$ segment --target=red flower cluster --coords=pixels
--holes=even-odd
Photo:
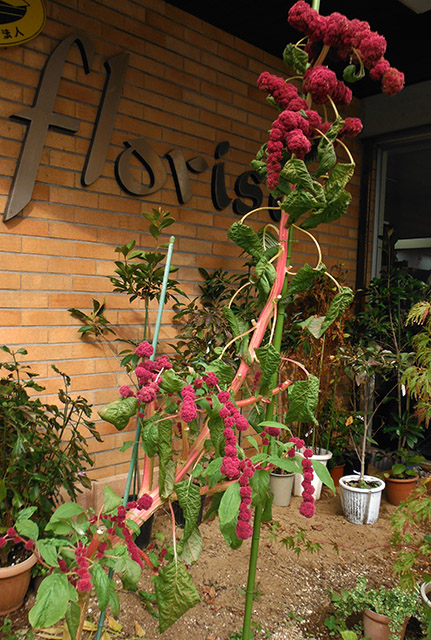
[[[363,63],[370,71],[370,75],[373,79],[382,81],[382,91],[389,95],[393,95],[401,90],[404,85],[404,74],[391,66],[384,58],[386,50],[386,39],[376,32],[372,32],[368,23],[354,19],[350,20],[341,14],[336,12],[328,16],[322,16],[304,0],[298,0],[289,11],[288,18],[289,24],[301,32],[307,35],[312,43],[319,41],[326,45],[334,48],[340,58],[345,59],[351,57],[353,61],[361,59]],[[378,64],[382,70],[382,63],[385,67],[383,72],[372,73],[374,69]]]
[[[304,456],[301,462],[303,470],[303,478],[302,485],[303,489],[302,496],[302,502],[300,508],[301,515],[309,518],[314,515],[315,507],[313,494],[315,490],[312,482],[314,473],[312,463],[310,459],[313,454],[312,449],[306,448],[303,440],[297,437],[292,437],[288,440],[296,446],[292,447],[287,454],[291,457],[295,457],[295,447]]]
[[[323,104],[329,102],[329,97],[337,104],[349,105],[352,99],[352,91],[342,81],[338,80],[336,74],[326,66],[320,65],[307,69],[304,75],[304,83],[303,88],[305,93],[310,93],[313,99],[316,104]]]
[[[251,537],[254,532],[250,523],[252,517],[252,513],[250,507],[252,500],[252,491],[249,482],[254,474],[254,470],[252,462],[248,459],[244,459],[240,464],[241,475],[239,479],[241,500],[236,528],[236,535],[241,540],[245,540]]]
[[[223,432],[225,440],[225,447],[223,460],[220,469],[221,473],[230,479],[235,479],[238,477],[240,468],[237,450],[237,439],[232,428],[226,427]]]
[[[190,423],[194,421],[197,417],[197,408],[195,400],[195,388],[191,385],[186,385],[181,391],[181,395],[183,399],[183,402],[180,413],[180,417],[183,422]]]
[[[78,578],[76,585],[77,590],[81,592],[87,592],[91,591],[92,587],[91,576],[89,570],[89,561],[86,555],[87,549],[80,541],[75,549],[75,558],[78,568],[76,571]]]
[[[277,437],[281,434],[281,429],[277,427],[272,427],[266,426],[261,434],[262,445],[268,445],[269,443],[269,439],[267,436]]]
[[[159,390],[158,379],[163,370],[171,369],[172,365],[169,360],[168,356],[163,355],[153,361],[148,359],[153,353],[153,348],[146,340],[138,345],[135,352],[139,357],[143,359],[136,368],[135,371],[139,386],[136,396],[140,403],[149,403],[154,401]],[[123,385],[120,389],[120,395],[125,398],[135,396],[133,390],[127,385]]]

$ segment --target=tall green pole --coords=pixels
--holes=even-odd
[[[152,344],[153,348],[153,353],[149,358],[154,361],[159,334],[166,295],[167,286],[175,239],[175,237],[171,235],[169,242],[160,297],[156,322]],[[123,506],[126,506],[129,498],[130,489],[136,462],[141,430],[141,419],[138,417],[137,425],[134,442],[123,499]],[[100,615],[96,635],[94,640],[100,640],[101,635],[103,628],[106,612],[102,611]],[[113,570],[109,568],[108,576],[112,579]]]
[[[263,511],[263,504],[258,504],[255,508],[252,539],[250,552],[248,578],[247,582],[245,608],[244,612],[242,640],[250,640],[251,636],[251,621],[256,578],[256,574],[261,527]],[[287,303],[284,299],[286,295],[288,284],[287,278],[285,278],[280,299],[277,306],[277,316],[274,334],[273,345],[277,352],[280,353],[283,334],[284,320],[284,316]],[[265,420],[272,420],[274,415],[274,409],[275,399],[273,395],[270,403],[267,406],[265,414]],[[293,236],[293,229],[290,228],[288,240],[287,255],[287,265],[290,264]],[[278,372],[274,372],[271,382],[271,388],[273,389],[277,386],[278,380]]]

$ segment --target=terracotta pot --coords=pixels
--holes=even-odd
[[[386,497],[389,503],[397,506],[398,505],[407,498],[415,487],[419,476],[415,476],[407,479],[398,479],[390,476],[385,479],[386,485]]]
[[[334,486],[337,487],[339,486],[339,481],[342,476],[343,478],[344,472],[345,464],[335,465],[331,470],[330,468],[330,474],[334,482]]]
[[[0,615],[5,615],[18,609],[22,604],[25,596],[28,589],[31,575],[31,570],[37,560],[36,556],[32,554],[29,558],[22,562],[9,567],[0,568]]]
[[[370,640],[390,640],[394,637],[390,630],[389,626],[390,618],[384,615],[378,614],[371,610],[365,609],[363,613],[364,631],[364,636],[372,639]],[[402,629],[399,635],[400,640],[403,640],[408,622],[409,618],[406,618]]]

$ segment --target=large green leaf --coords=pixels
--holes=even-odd
[[[184,384],[183,380],[171,369],[163,372],[163,374],[159,380],[159,384],[162,389],[168,393],[177,393],[183,388]]]
[[[108,605],[109,602],[110,580],[107,574],[101,566],[101,565],[95,562],[91,571],[91,581],[95,589],[98,601],[98,604],[100,611],[104,611]]]
[[[298,185],[288,194],[281,204],[281,208],[289,213],[289,223],[295,223],[300,216],[309,211],[313,210],[322,206],[311,193]]]
[[[328,202],[337,197],[344,189],[354,174],[355,164],[351,163],[347,164],[337,163],[333,169],[325,185],[325,195]]]
[[[70,636],[70,640],[76,640],[76,636],[79,626],[81,610],[78,604],[72,601],[66,612],[65,617],[66,622],[68,631]]]
[[[268,497],[269,485],[269,473],[262,469],[257,469],[250,481],[250,485],[252,489],[252,504],[255,506],[259,504],[263,504]]]
[[[311,374],[306,380],[297,381],[288,388],[288,394],[289,406],[285,421],[288,424],[295,422],[311,423],[317,425],[318,423],[315,416],[315,411],[317,407],[319,392],[319,379]]]
[[[332,323],[338,319],[350,305],[353,301],[354,297],[353,291],[348,287],[342,287],[340,291],[335,296],[328,310],[320,330],[320,336],[322,336]]]
[[[260,388],[259,390],[262,395],[268,394],[271,390],[271,381],[274,374],[278,371],[281,359],[280,354],[271,343],[262,347],[256,349],[256,354],[262,369],[262,375],[260,383]]]
[[[335,489],[334,482],[325,464],[317,460],[312,460],[313,468],[317,476],[322,482],[324,484],[330,488],[335,495]]]
[[[135,415],[137,410],[137,398],[133,397],[126,398],[120,398],[101,408],[98,412],[100,417],[104,420],[115,426],[120,431],[126,428],[131,417]]]
[[[111,513],[117,510],[118,508],[123,502],[122,498],[115,493],[107,484],[104,489],[104,511],[107,513]]]
[[[195,527],[185,543],[181,540],[180,554],[181,558],[186,565],[190,566],[198,560],[201,553],[203,544],[202,537],[198,528]]]
[[[175,492],[176,492],[179,504],[183,512],[185,519],[185,524],[183,536],[181,540],[181,547],[185,543],[192,533],[195,528],[199,516],[201,505],[200,487],[187,480],[186,480],[174,485]]]
[[[219,506],[219,525],[223,536],[228,544],[234,549],[239,548],[242,542],[242,541],[237,538],[235,531],[237,523],[239,508],[241,500],[240,495],[240,487],[238,482],[231,484],[224,493]]]
[[[172,424],[170,420],[164,420],[158,423],[159,441],[159,479],[160,495],[167,498],[171,491],[171,487],[165,486],[165,483],[167,475],[167,470],[169,463],[172,463],[171,457],[172,449]]]
[[[308,54],[301,48],[290,42],[285,48],[283,53],[283,57],[284,63],[289,67],[293,67],[296,74],[303,75],[305,72],[307,67],[308,61]]]
[[[38,525],[34,521],[30,520],[23,520],[21,521],[17,520],[15,526],[16,529],[20,535],[28,538],[34,541],[38,540],[39,529]]]
[[[49,627],[53,625],[65,616],[70,599],[69,583],[65,574],[54,572],[46,577],[39,586],[36,598],[36,602],[29,613],[29,620],[32,627],[37,629]]]
[[[308,218],[301,223],[301,227],[305,229],[315,228],[317,226],[322,223],[326,223],[334,221],[344,215],[350,203],[352,198],[351,194],[346,191],[342,191],[337,197],[329,202],[323,209],[311,214]]]
[[[157,601],[159,616],[159,631],[162,633],[181,617],[186,611],[197,604],[200,600],[199,595],[189,573],[182,562],[178,561],[170,564],[159,571],[158,575],[154,577],[155,591]]]
[[[326,268],[322,264],[319,269],[314,269],[306,263],[295,275],[289,285],[288,291],[288,295],[291,296],[301,293],[310,289]]]
[[[260,238],[252,228],[240,222],[235,222],[229,230],[228,234],[229,238],[245,251],[254,257],[260,259],[264,253],[264,249]]]
[[[207,367],[207,372],[211,371],[215,373],[219,379],[220,383],[225,386],[229,386],[233,380],[234,374],[233,368],[226,363],[219,359],[211,362]]]
[[[142,422],[141,429],[141,440],[143,448],[147,456],[151,458],[158,452],[159,439],[159,435],[158,424],[155,422],[160,418],[156,415]]]

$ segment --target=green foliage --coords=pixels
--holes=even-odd
[[[12,350],[4,345],[1,350],[8,354],[10,359],[0,364],[0,436],[2,443],[0,450],[0,534],[12,526],[21,510],[31,505],[33,520],[41,526],[46,524],[59,497],[61,488],[65,489],[72,499],[80,492],[79,485],[90,488],[91,484],[84,470],[94,463],[87,452],[87,441],[84,429],[93,437],[100,441],[100,437],[91,420],[91,405],[82,397],[72,398],[69,393],[70,377],[53,367],[62,379],[64,387],[58,391],[59,404],[41,402],[37,394],[43,392],[44,388],[36,382],[37,374],[31,371],[31,367],[20,363],[17,358],[28,354],[25,349]],[[7,562],[4,548],[2,561]],[[29,529],[25,535],[33,533]],[[28,527],[34,526],[27,522]]]
[[[428,427],[431,421],[431,302],[423,300],[414,305],[409,311],[406,322],[407,325],[415,324],[421,326],[421,330],[412,338],[412,344],[415,354],[415,363],[410,366],[404,371],[402,381],[406,386],[408,393],[416,400],[416,417]]]
[[[427,492],[427,483],[421,482],[404,502],[399,505],[391,517],[391,525],[392,531],[391,542],[397,554],[393,565],[394,571],[403,587],[411,589],[418,583],[431,580],[431,538],[429,534],[431,523],[431,495]]]
[[[394,640],[400,640],[400,634],[406,618],[415,617],[423,619],[423,606],[419,597],[418,589],[404,589],[399,586],[389,588],[381,585],[378,589],[367,589],[367,579],[363,576],[359,576],[355,587],[343,591],[339,594],[334,592],[330,594],[336,622],[340,629],[346,629],[346,620],[352,613],[362,613],[364,609],[370,609],[381,615],[385,615],[390,618],[389,627]]]

